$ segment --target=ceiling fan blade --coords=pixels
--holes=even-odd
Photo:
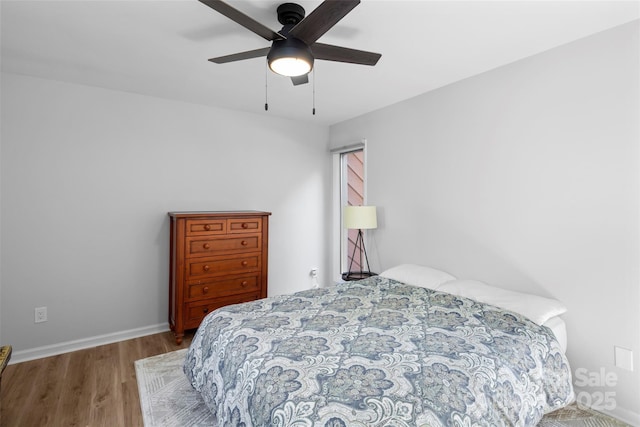
[[[325,0],[305,18],[289,31],[289,35],[297,38],[309,45],[313,44],[317,40],[360,3],[360,0],[343,0],[339,1],[333,0]]]
[[[338,62],[342,62],[372,66],[376,64],[381,57],[382,54],[358,50],[337,46],[319,43],[315,43],[311,47],[312,52],[315,59],[334,61]]]
[[[220,0],[198,0],[202,3],[206,5],[230,19],[260,36],[269,41],[285,39],[283,36],[260,23],[224,2]]]
[[[241,52],[224,56],[209,59],[209,61],[215,63],[220,64],[249,59],[265,56],[269,53],[270,47],[266,47],[268,48],[263,48],[249,51]]]
[[[293,85],[295,86],[308,83],[309,82],[308,78],[308,74],[304,74],[304,75],[292,77],[291,78]]]

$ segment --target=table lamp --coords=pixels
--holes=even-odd
[[[342,277],[345,280],[358,280],[375,275],[375,273],[371,273],[363,237],[362,229],[373,229],[377,228],[376,206],[346,206],[344,210],[344,227],[348,229],[357,229],[358,232],[350,262],[348,272],[343,274]],[[352,271],[352,266],[356,251],[359,250],[360,271]],[[362,255],[363,251],[365,257],[367,271],[363,270]]]

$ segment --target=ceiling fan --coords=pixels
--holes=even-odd
[[[272,43],[271,47],[252,50],[209,59],[209,61],[219,64],[266,56],[270,69],[275,73],[290,77],[294,85],[308,83],[308,74],[313,68],[314,59],[375,66],[382,54],[320,43],[316,41],[361,2],[358,0],[326,0],[322,3],[305,18],[305,9],[296,3],[283,3],[277,9],[278,21],[284,26],[277,33],[221,0],[199,0],[199,1]]]

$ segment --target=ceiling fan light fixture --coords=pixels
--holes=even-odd
[[[272,71],[283,76],[294,77],[303,75],[309,73],[313,67],[314,58],[308,46],[298,39],[292,38],[274,41],[270,50],[267,56],[269,67]]]
[[[299,76],[306,74],[311,70],[311,64],[304,59],[300,58],[290,57],[283,57],[285,58],[274,59],[269,65],[271,70],[276,73],[281,75],[286,76],[292,77]]]

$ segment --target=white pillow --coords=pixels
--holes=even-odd
[[[455,279],[455,277],[443,271],[435,269],[430,267],[412,264],[403,264],[386,270],[380,274],[380,276],[408,284],[431,289],[436,289],[444,283]]]
[[[488,285],[482,282],[475,280],[455,280],[442,285],[437,291],[445,292],[472,299],[524,315],[525,316],[539,325],[543,324],[551,318],[565,313],[567,310],[566,306],[559,301],[530,294],[507,290]]]

